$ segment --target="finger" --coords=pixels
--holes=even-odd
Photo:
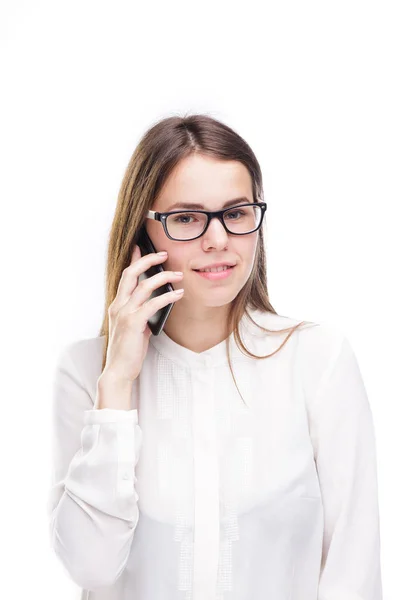
[[[136,244],[135,243],[134,249],[132,254],[132,258],[131,262],[132,262],[138,258],[141,257],[141,254],[139,246]]]
[[[170,271],[164,271],[154,275],[138,284],[124,307],[130,312],[133,311],[140,307],[145,301],[149,299],[151,295],[154,291],[167,283],[177,285],[177,284],[182,285],[182,274],[175,273]]]
[[[142,306],[143,311],[145,320],[148,321],[151,317],[155,315],[157,311],[171,303],[174,303],[179,300],[184,296],[184,291],[173,290],[175,291],[165,293],[150,299]]]
[[[120,279],[117,291],[116,297],[113,302],[113,307],[117,311],[128,302],[136,288],[138,286],[139,276],[152,266],[162,263],[166,258],[166,256],[161,256],[157,254],[151,253],[140,258],[140,264],[138,257],[137,261],[131,263],[123,272]]]

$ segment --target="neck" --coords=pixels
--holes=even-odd
[[[230,305],[226,305],[219,307],[202,307],[201,310],[193,310],[193,304],[190,310],[185,310],[186,306],[182,306],[184,299],[175,304],[168,318],[164,327],[164,331],[168,337],[178,344],[196,353],[200,353],[209,349],[215,346],[226,339],[230,333],[227,327],[227,311]]]

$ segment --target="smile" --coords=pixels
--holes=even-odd
[[[202,271],[194,270],[197,274],[211,281],[225,279],[229,277],[233,271],[235,267],[234,265],[233,267],[229,267],[223,268],[220,270]]]

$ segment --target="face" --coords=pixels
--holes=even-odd
[[[241,236],[227,233],[219,219],[212,219],[206,232],[199,238],[189,241],[173,241],[166,236],[162,223],[151,219],[146,219],[145,224],[147,232],[157,251],[165,250],[169,253],[167,260],[162,263],[165,270],[183,271],[183,278],[175,288],[182,287],[185,291],[184,296],[176,305],[181,311],[185,307],[220,307],[231,303],[248,280],[253,267],[259,231]],[[181,209],[170,207],[179,201],[185,204],[182,210],[190,209],[192,204],[201,204],[204,210],[214,211],[222,210],[225,202],[241,197],[246,197],[249,202],[253,202],[252,185],[250,174],[244,165],[237,161],[222,161],[198,155],[192,155],[180,162],[168,179],[152,210],[159,212]],[[196,273],[193,269],[202,268],[212,263],[225,261],[236,263],[227,278],[210,280]],[[245,202],[240,200],[237,204]]]

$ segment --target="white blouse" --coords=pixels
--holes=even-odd
[[[316,322],[304,329],[295,331],[283,348],[268,359],[258,360],[245,356],[230,335],[232,369],[246,405],[240,398],[229,368],[224,342],[198,354],[174,342],[165,332],[152,336],[139,378],[134,382],[131,410],[94,409],[97,380],[100,374],[105,336],[72,342],[60,352],[54,378],[53,421],[53,470],[48,506],[51,546],[73,581],[82,588],[81,600],[381,600],[380,533],[375,436],[371,411],[357,360],[347,338],[334,326]],[[265,334],[244,317],[239,325],[246,347],[259,356],[275,352],[288,334]],[[295,325],[300,321],[268,312],[250,311],[253,318],[263,326],[275,330]]]

